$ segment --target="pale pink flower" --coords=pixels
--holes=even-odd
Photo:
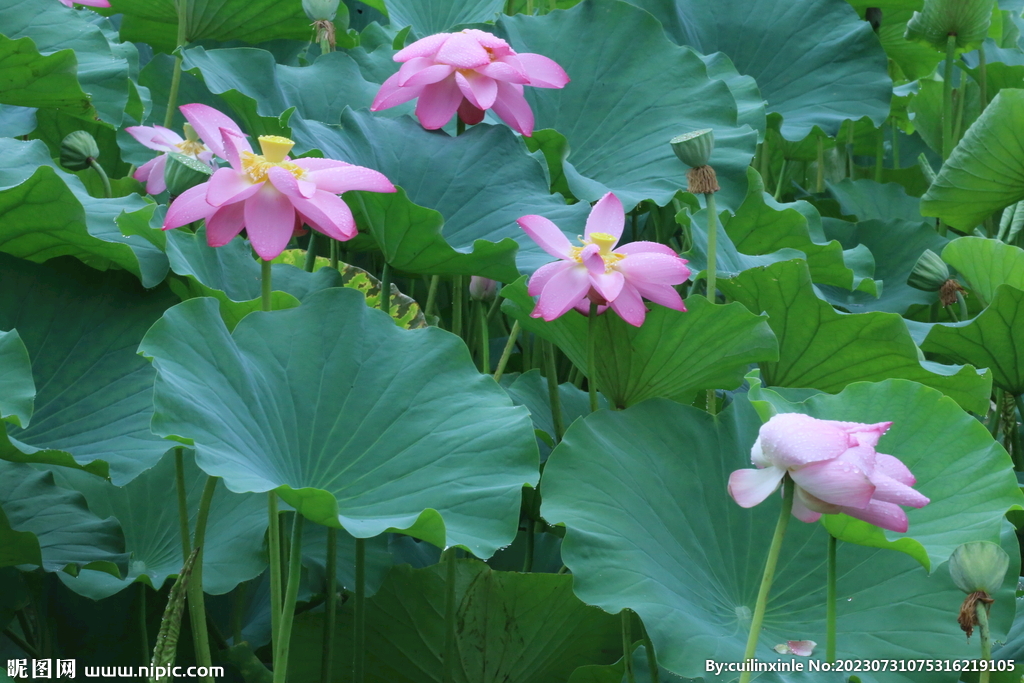
[[[232,122],[219,128],[219,142],[214,144],[213,120],[198,116],[193,125],[215,153],[227,159],[231,166],[218,169],[208,181],[184,192],[168,208],[163,229],[173,229],[201,219],[206,219],[207,241],[213,247],[225,245],[245,228],[254,250],[263,260],[272,260],[284,250],[296,229],[304,223],[316,230],[338,240],[349,240],[358,233],[350,208],[338,195],[353,190],[396,192],[395,188],[385,176],[377,171],[335,160],[313,158],[291,159],[288,155],[295,143],[281,136],[259,136],[262,154],[255,154],[241,130]]]
[[[464,123],[477,124],[484,118],[484,110],[490,109],[513,129],[526,136],[532,136],[534,116],[524,96],[524,85],[545,88],[562,88],[570,81],[565,71],[551,59],[538,54],[528,53],[518,54],[503,40],[489,33],[475,29],[466,29],[460,32],[436,34],[419,40],[396,53],[393,60],[404,65],[383,83],[371,107],[371,111],[380,111],[419,97],[415,112],[424,128],[433,130],[443,127],[457,111]]]
[[[94,7],[107,8],[111,6],[109,0],[58,0],[64,5],[68,7],[72,7],[75,4]]]
[[[729,478],[728,491],[738,504],[748,508],[757,505],[775,491],[788,473],[795,485],[793,515],[805,522],[815,522],[824,514],[843,513],[892,531],[907,532],[908,520],[900,505],[919,508],[930,503],[929,499],[912,488],[917,479],[897,457],[876,452],[875,447],[892,422],[866,424],[816,419],[799,413],[783,413],[775,416],[762,426],[751,452],[751,460],[758,469],[735,470]]]
[[[497,291],[497,282],[491,279],[479,276],[472,276],[469,285],[469,293],[471,299],[481,301],[485,300],[489,301],[493,300]]]
[[[166,189],[164,176],[168,152],[176,152],[197,159],[216,169],[213,159],[214,153],[203,141],[197,131],[196,122],[201,119],[208,124],[203,129],[211,131],[219,142],[219,126],[235,126],[230,118],[208,105],[198,104],[183,105],[180,110],[188,122],[185,128],[186,138],[183,138],[173,131],[160,125],[127,127],[125,130],[144,146],[164,153],[140,166],[133,175],[136,180],[146,183],[146,191],[152,195],[159,194]]]
[[[624,226],[625,218],[622,202],[612,193],[608,193],[595,204],[588,218],[580,247],[573,247],[568,239],[554,223],[543,217],[531,214],[516,221],[546,252],[561,259],[540,267],[529,280],[528,289],[530,296],[540,296],[532,315],[550,322],[574,308],[587,315],[591,301],[602,307],[609,306],[631,325],[641,326],[647,312],[643,298],[675,310],[686,311],[685,305],[673,286],[686,281],[690,274],[686,264],[671,248],[658,243],[643,241],[629,243],[616,248]]]
[[[810,640],[792,641],[776,645],[773,649],[780,654],[790,654],[804,657],[808,657],[812,654],[817,642]]]

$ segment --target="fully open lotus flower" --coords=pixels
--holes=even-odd
[[[569,81],[567,74],[556,62],[542,55],[529,53],[518,54],[503,40],[489,33],[475,29],[466,29],[460,32],[436,34],[419,40],[396,53],[393,60],[404,65],[383,83],[371,107],[371,112],[386,109],[417,98],[416,115],[425,129],[440,129],[457,113],[465,123],[477,124],[484,118],[484,110],[490,109],[513,129],[526,136],[532,136],[534,116],[524,96],[524,85],[545,88],[563,88]]]
[[[295,143],[281,136],[259,136],[262,154],[255,154],[241,130],[233,123],[219,129],[221,142],[214,144],[212,131],[207,130],[208,121],[197,119],[196,128],[218,156],[221,150],[231,166],[218,169],[208,181],[184,192],[168,208],[163,229],[173,229],[200,219],[206,219],[208,244],[215,247],[225,245],[245,228],[254,250],[264,260],[274,259],[285,249],[295,230],[305,223],[322,233],[339,240],[347,240],[355,236],[357,231],[351,211],[338,194],[353,190],[396,192],[395,187],[382,173],[336,160],[311,158],[292,160],[288,155]]]
[[[762,426],[751,452],[751,460],[758,469],[742,469],[731,473],[728,486],[729,494],[743,507],[751,507],[760,503],[777,488],[788,473],[795,485],[793,515],[805,522],[816,522],[822,514],[845,514],[893,531],[907,532],[908,520],[900,505],[919,508],[929,503],[929,499],[912,488],[917,479],[897,457],[876,452],[875,447],[892,422],[866,424],[816,419],[799,413],[783,413],[775,416]]]
[[[109,0],[58,0],[64,5],[68,7],[72,7],[76,4],[86,6],[106,8],[111,6]]]
[[[633,242],[616,248],[624,226],[625,218],[622,204],[613,193],[608,193],[595,204],[587,221],[581,247],[574,247],[556,225],[544,217],[530,214],[516,221],[545,251],[561,260],[543,266],[534,273],[528,284],[529,295],[541,297],[531,315],[551,322],[575,307],[586,315],[591,301],[603,307],[609,305],[625,320],[636,327],[642,325],[647,311],[643,298],[679,311],[686,309],[680,296],[672,286],[683,282],[691,275],[685,261],[666,245],[647,241]]]

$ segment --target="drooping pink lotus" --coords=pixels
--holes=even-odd
[[[183,106],[179,109],[187,120],[184,139],[172,130],[159,125],[127,127],[125,130],[144,146],[164,153],[140,166],[133,175],[136,180],[146,183],[146,191],[152,195],[162,193],[166,188],[164,175],[167,159],[166,153],[171,152],[181,153],[201,161],[215,168],[213,163],[214,151],[204,143],[197,131],[196,124],[201,118],[207,125],[203,128],[212,133],[211,139],[215,139],[218,144],[214,145],[221,152],[217,155],[223,157],[223,150],[220,141],[219,127],[235,125],[230,118],[209,106],[197,103]]]
[[[574,308],[588,315],[591,300],[601,307],[609,306],[631,325],[641,326],[647,311],[642,298],[676,310],[685,311],[685,305],[673,286],[685,282],[691,272],[672,249],[659,243],[644,241],[628,243],[616,249],[625,221],[623,206],[614,193],[608,193],[595,204],[588,218],[581,247],[573,247],[567,238],[552,221],[537,215],[527,215],[516,222],[548,253],[561,260],[544,265],[533,274],[528,285],[529,295],[541,297],[530,316],[552,321]]]
[[[530,53],[518,54],[503,40],[489,33],[475,29],[466,29],[460,32],[436,34],[419,40],[396,53],[393,60],[404,65],[383,83],[371,107],[371,111],[387,109],[419,97],[415,112],[424,128],[433,130],[443,127],[457,111],[464,123],[475,124],[483,120],[485,110],[490,109],[513,129],[528,137],[532,135],[535,117],[524,97],[524,85],[545,88],[563,88],[569,81],[567,74],[556,62],[542,55]]]
[[[71,8],[75,4],[86,6],[106,8],[111,6],[109,0],[58,0],[64,5]]]
[[[305,223],[317,231],[339,240],[350,240],[357,232],[352,213],[339,194],[353,190],[396,192],[395,186],[382,174],[370,169],[335,160],[311,158],[292,160],[288,155],[295,143],[281,136],[259,136],[262,154],[255,154],[241,130],[233,122],[216,130],[217,121],[199,115],[192,124],[214,152],[225,157],[231,166],[218,169],[208,181],[184,192],[169,206],[163,229],[173,229],[200,219],[206,219],[207,239],[210,246],[224,246],[245,228],[254,250],[263,260],[272,260],[284,250],[296,229]],[[219,143],[213,143],[215,130]]]
[[[815,522],[824,514],[843,513],[892,531],[907,532],[908,520],[900,505],[919,508],[929,504],[929,499],[912,488],[917,479],[902,462],[893,456],[876,452],[875,447],[892,422],[867,424],[816,419],[799,413],[783,413],[775,416],[762,426],[751,452],[751,460],[758,469],[740,469],[731,474],[728,486],[729,493],[741,507],[751,507],[760,503],[777,488],[788,473],[795,485],[793,515],[805,522]]]

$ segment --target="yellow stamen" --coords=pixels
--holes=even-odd
[[[204,144],[196,140],[188,140],[188,139],[180,143],[177,143],[176,146],[182,153],[190,156],[197,157],[201,153],[208,150],[207,149]]]
[[[585,246],[593,243],[599,247],[599,253],[605,265],[605,272],[611,272],[619,261],[627,256],[610,250],[617,243],[617,238],[607,233],[591,233],[587,239],[579,238],[584,247],[570,247],[570,258],[578,263],[582,263],[581,253]]]
[[[251,152],[243,151],[241,154],[241,162],[243,169],[249,176],[253,183],[257,183],[266,181],[269,170],[274,167],[279,167],[284,169],[297,178],[301,179],[305,173],[304,170],[292,162],[288,161],[275,162],[268,160],[264,155],[257,155]]]
[[[292,140],[281,136],[259,136],[259,141],[263,155],[267,161],[273,164],[278,164],[285,161],[288,154],[295,144]]]

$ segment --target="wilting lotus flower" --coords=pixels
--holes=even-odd
[[[215,143],[209,120],[198,116],[193,124],[215,153],[224,155],[231,166],[218,169],[208,181],[184,192],[169,207],[163,226],[165,230],[179,227],[200,219],[206,219],[208,244],[215,247],[225,245],[245,228],[254,250],[263,260],[272,260],[284,250],[296,229],[303,223],[337,240],[349,240],[357,231],[351,211],[338,194],[352,190],[395,192],[395,188],[385,176],[377,171],[335,160],[311,158],[291,160],[288,155],[295,143],[281,136],[259,136],[262,154],[255,154],[242,132],[233,122],[219,129],[220,142]]]
[[[199,160],[215,168],[213,162],[214,152],[200,138],[197,128],[197,123],[201,118],[207,125],[199,127],[211,132],[219,143],[219,127],[236,125],[227,116],[209,106],[201,104],[189,104],[179,108],[188,121],[183,132],[187,135],[184,139],[173,131],[162,126],[134,126],[124,129],[139,142],[147,147],[164,153],[140,166],[133,175],[136,180],[146,183],[146,191],[150,194],[159,194],[166,189],[164,175],[167,159],[166,153],[173,152],[180,153]],[[217,143],[220,154],[223,158],[223,148]]]
[[[728,493],[743,507],[752,507],[767,499],[788,473],[795,485],[793,515],[805,522],[815,522],[824,514],[843,513],[892,531],[907,532],[908,519],[900,504],[918,508],[930,503],[928,498],[911,488],[917,479],[900,460],[890,455],[876,452],[875,447],[892,422],[866,424],[816,419],[799,413],[783,413],[775,416],[762,426],[751,452],[752,462],[759,468],[737,470],[730,475]]]
[[[386,109],[417,98],[416,115],[425,129],[438,129],[445,125],[457,111],[464,123],[475,124],[483,120],[485,110],[490,109],[513,129],[526,136],[532,136],[534,116],[523,94],[523,85],[545,88],[562,88],[570,81],[565,72],[555,61],[541,55],[529,53],[518,54],[503,40],[489,33],[475,29],[466,29],[458,33],[441,33],[424,38],[395,53],[393,60],[405,64],[383,83],[371,107],[371,112]]]
[[[74,4],[77,4],[86,6],[107,8],[111,6],[108,0],[58,0],[64,5],[68,7],[73,7]]]
[[[552,321],[574,308],[587,315],[591,301],[603,307],[608,305],[630,324],[640,326],[646,317],[646,308],[641,297],[681,312],[686,309],[680,296],[672,286],[683,282],[691,275],[685,261],[666,245],[646,241],[634,242],[615,248],[621,236],[625,219],[623,205],[613,193],[608,193],[595,204],[588,218],[580,247],[574,247],[556,225],[544,217],[530,214],[516,221],[545,251],[561,260],[541,266],[531,277],[528,287],[529,295],[541,297],[530,316]]]

